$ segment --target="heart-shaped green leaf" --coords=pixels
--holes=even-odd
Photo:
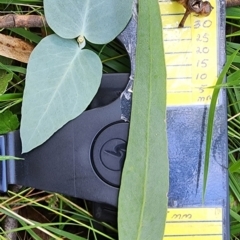
[[[90,50],[81,50],[76,41],[63,39],[54,34],[43,39],[36,47],[31,55],[27,70],[26,83],[23,99],[22,112],[22,118],[20,131],[22,142],[22,151],[27,152],[46,141],[51,135],[69,121],[76,117],[84,111],[96,93],[101,81],[102,71],[102,65],[98,56]]]
[[[45,16],[50,27],[60,36],[64,38],[71,39],[75,38],[79,36],[84,36],[89,41],[93,43],[102,44],[109,42],[115,38],[124,28],[128,22],[131,16],[132,4],[133,0],[70,0],[66,1],[60,0],[44,0]]]

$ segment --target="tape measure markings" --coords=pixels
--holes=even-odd
[[[167,212],[167,221],[189,221],[189,219],[193,221],[214,220],[222,221],[222,208],[217,207],[207,208],[199,208],[195,207],[197,208],[169,208]]]
[[[168,105],[180,106],[189,105],[201,105],[210,104],[213,89],[207,89],[208,86],[214,85],[217,79],[217,30],[216,15],[217,7],[215,7],[210,16],[204,18],[200,18],[192,14],[187,19],[185,23],[185,27],[181,29],[178,28],[178,25],[181,20],[185,10],[182,5],[174,1],[169,1],[160,0],[159,5],[161,9],[163,29],[163,36],[165,52],[165,57],[167,72],[167,92],[168,90],[167,101]],[[216,6],[216,0],[212,0],[211,5]]]
[[[223,217],[222,208],[169,208],[167,214],[166,224],[165,229],[164,240],[201,240],[222,240],[223,232]]]

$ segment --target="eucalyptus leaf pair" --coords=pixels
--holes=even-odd
[[[37,46],[32,53],[30,57],[27,69],[26,83],[24,92],[22,110],[22,118],[20,131],[22,143],[22,151],[27,152],[43,143],[65,124],[79,115],[84,111],[95,95],[100,85],[102,74],[102,64],[98,56],[93,52],[84,48],[86,40],[96,44],[105,44],[112,40],[124,29],[131,17],[133,0],[97,0],[70,0],[66,1],[58,0],[44,0],[44,8],[47,21],[50,26],[56,34],[45,37]]]

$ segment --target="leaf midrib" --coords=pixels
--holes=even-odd
[[[53,93],[51,99],[50,97],[50,102],[49,100],[48,105],[38,122],[33,133],[29,139],[28,142],[31,142],[32,139],[35,134],[36,130],[38,129],[39,125],[44,117],[48,111],[49,107],[51,104],[57,93],[58,92],[59,92],[58,90],[63,83],[65,82],[64,80],[66,76],[69,71],[70,67],[75,60],[79,53],[76,48],[76,52],[70,63],[72,63],[68,65],[67,70],[61,79],[61,81],[59,81],[59,83],[57,87]]]
[[[148,159],[149,159],[149,151],[150,127],[150,122],[149,118],[151,110],[151,105],[149,100],[152,98],[152,90],[151,92],[152,86],[152,81],[151,83],[152,76],[152,72],[149,68],[149,79],[147,79],[148,89],[149,96],[148,99],[147,119],[147,129],[146,136],[147,142],[145,160]],[[148,176],[149,161],[145,161],[144,181],[143,192],[143,198],[142,205],[138,230],[137,240],[141,239],[141,232],[142,234],[141,228],[143,220],[144,212],[145,212],[146,198],[146,187]],[[151,51],[152,45],[152,44],[149,44],[149,52],[148,56],[150,64],[150,69],[152,65]],[[152,27],[150,23],[149,26],[148,26],[150,30],[149,33],[149,37],[151,43],[151,39]],[[150,19],[151,17],[149,7],[148,8],[148,15]],[[148,23],[152,22],[149,19]],[[145,81],[147,80],[145,79],[144,79]]]

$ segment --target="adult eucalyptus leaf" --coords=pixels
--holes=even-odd
[[[102,71],[102,65],[98,56],[90,50],[81,50],[78,44],[75,40],[69,40],[63,39],[54,34],[43,39],[36,47],[31,55],[27,69],[26,84],[24,92],[22,110],[22,118],[20,131],[22,143],[22,151],[27,152],[46,141],[51,135],[69,121],[76,117],[84,111],[96,93],[101,81]]]
[[[169,182],[169,171],[168,154],[166,130],[166,74],[164,56],[162,33],[162,28],[158,0],[139,0],[139,7],[136,58],[136,73],[134,81],[132,105],[130,128],[129,135],[126,158],[124,165],[119,196],[118,211],[118,228],[120,240],[159,240],[163,238],[168,201],[167,197]]]
[[[128,22],[131,16],[132,4],[133,0],[70,0],[66,1],[60,0],[44,0],[45,15],[49,25],[55,32],[55,33],[64,38],[71,39],[75,38],[79,36],[84,36],[89,41],[93,43],[102,44],[109,42],[115,38],[124,28]]]

